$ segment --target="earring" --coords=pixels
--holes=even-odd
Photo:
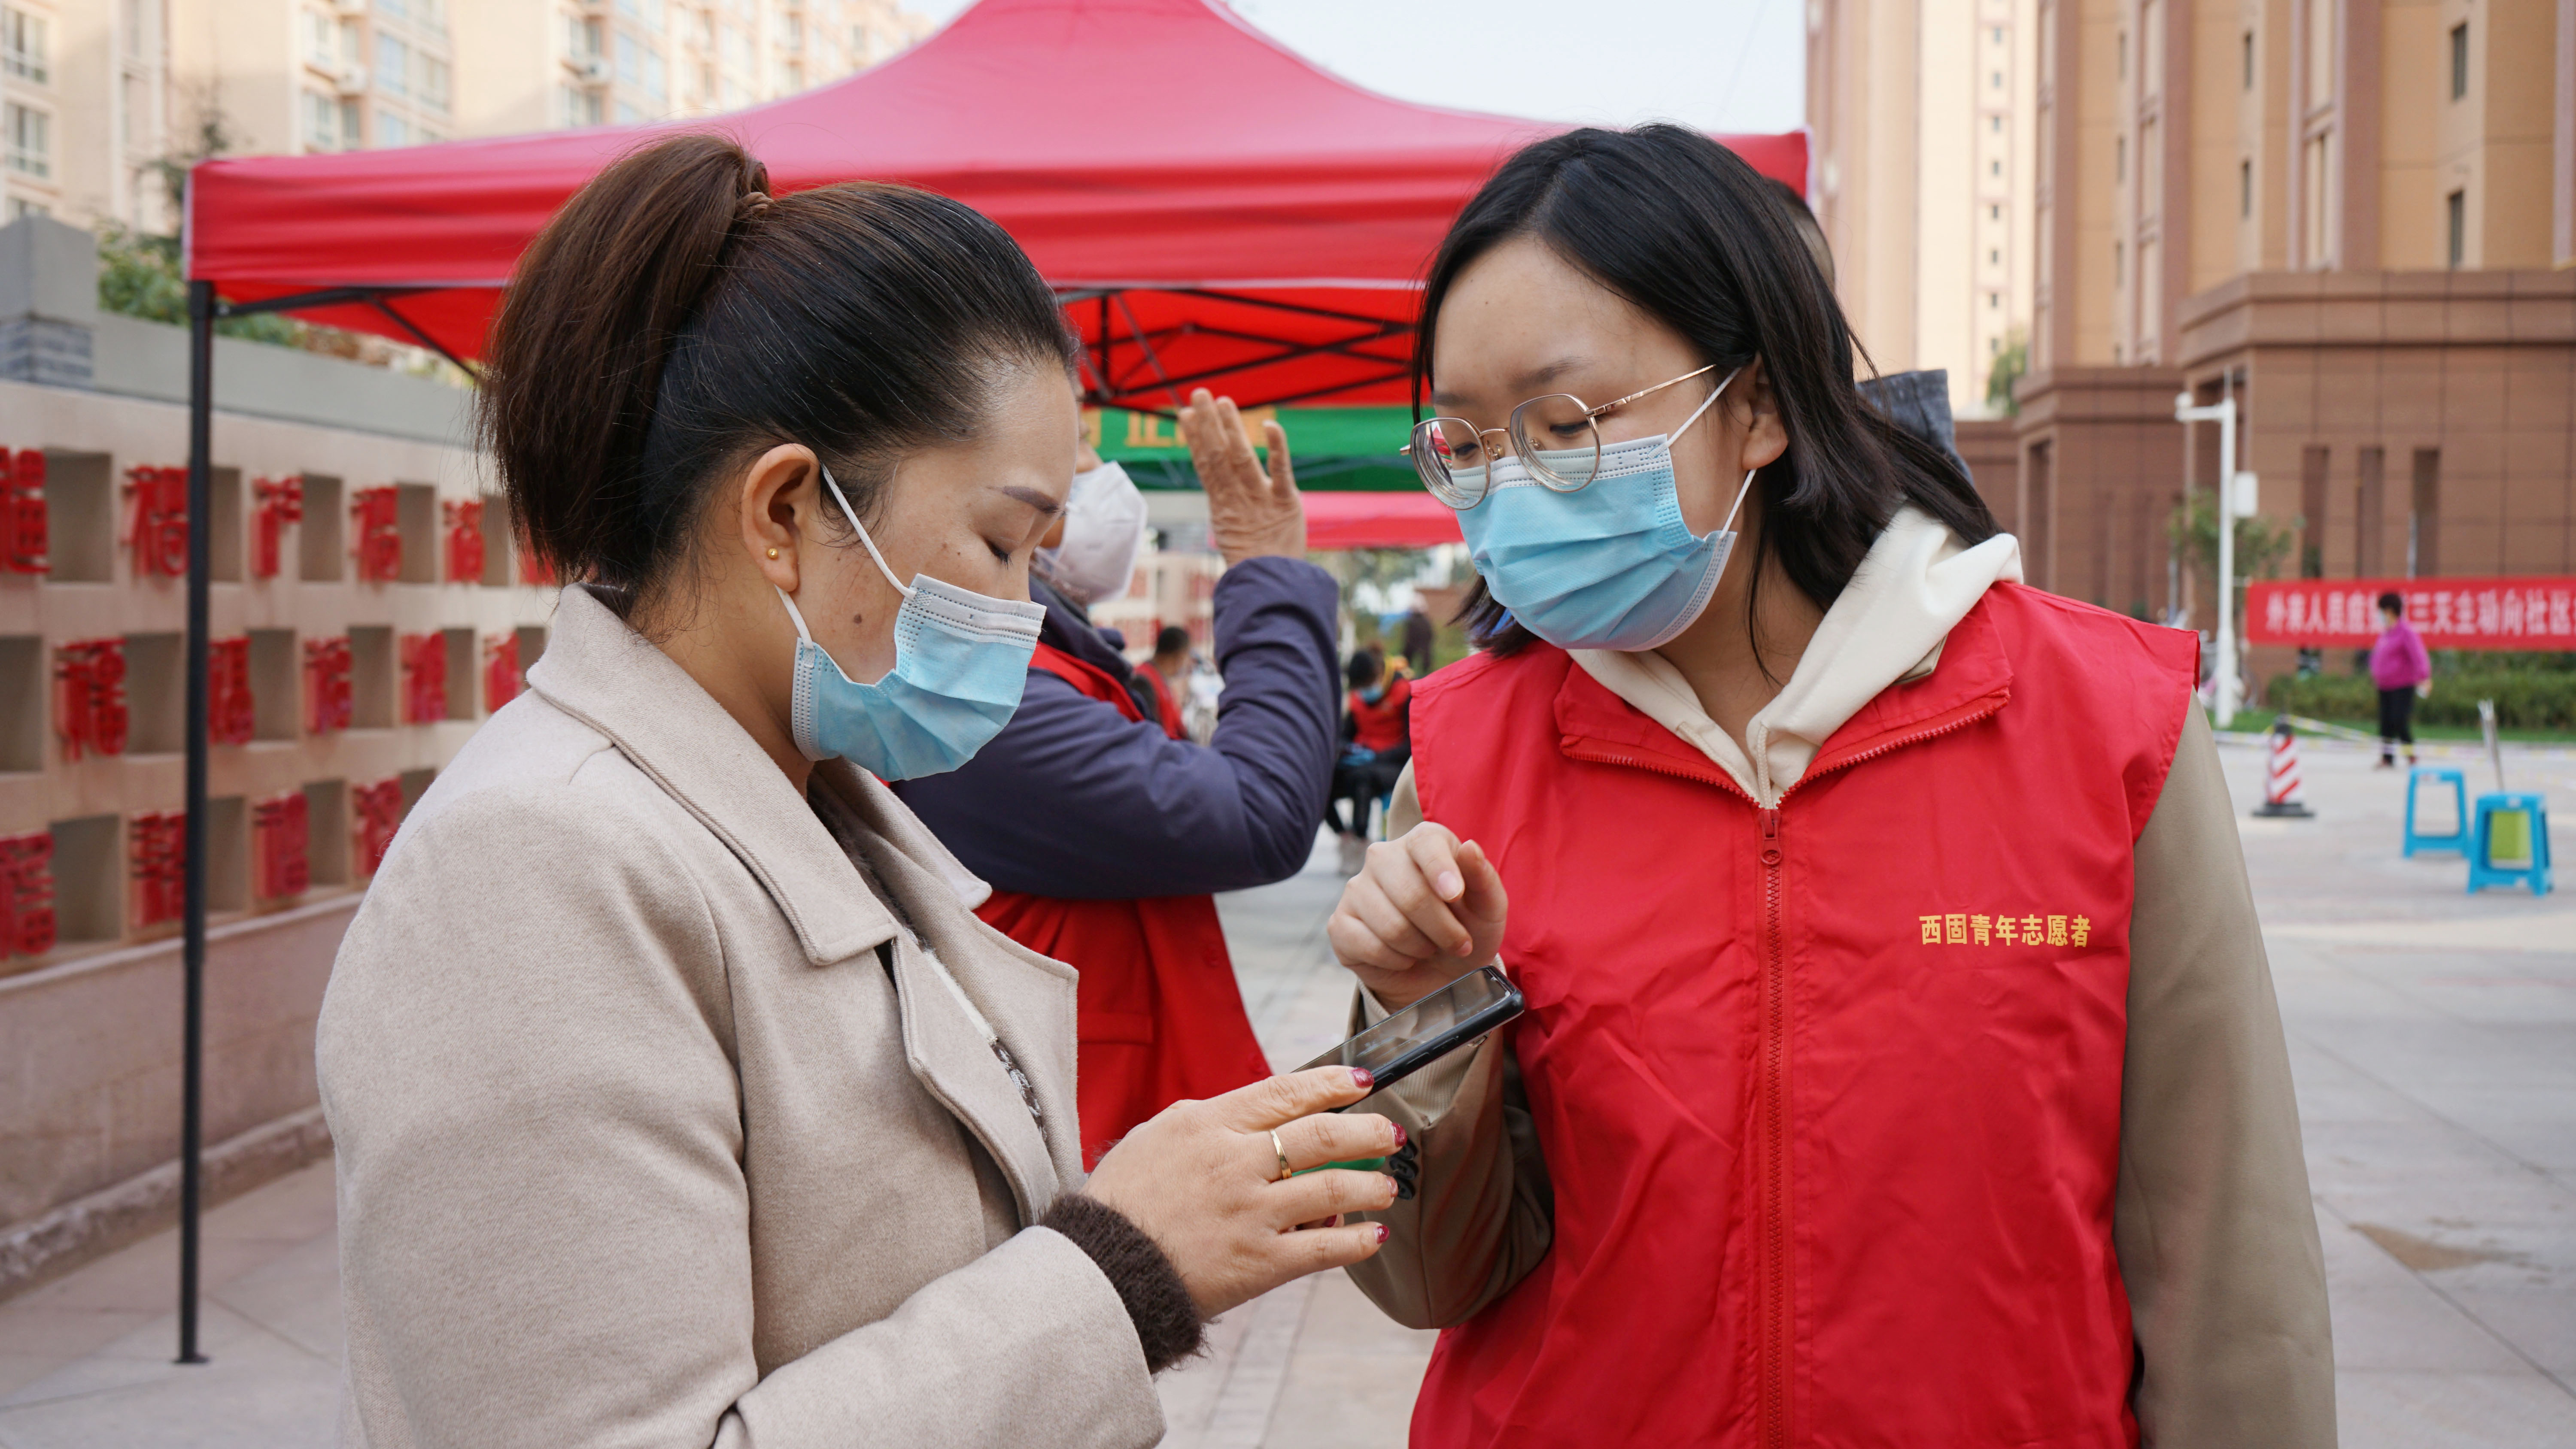
[[[767,549],[767,557],[772,560],[779,558],[779,549],[773,546]]]

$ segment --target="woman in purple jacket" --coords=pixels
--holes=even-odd
[[[2404,600],[2394,591],[2382,593],[2376,602],[2385,624],[2370,654],[2370,671],[2379,696],[2379,732],[2383,749],[2378,768],[2393,768],[2395,744],[2403,739],[2410,769],[2417,763],[2410,716],[2419,690],[2430,678],[2429,656],[2420,638],[2404,618]]]

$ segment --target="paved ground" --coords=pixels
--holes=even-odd
[[[2576,889],[2538,901],[2518,893],[2466,897],[2456,859],[2397,857],[2403,778],[2373,774],[2358,751],[2310,746],[2305,770],[2316,821],[2245,821],[2244,839],[2284,1004],[2333,1295],[2343,1443],[2349,1449],[2506,1449],[2576,1446]],[[112,1446],[288,1449],[331,1442],[339,1333],[327,1163],[220,1208],[208,1220],[204,1366],[171,1365],[173,1240],[166,1234],[0,1307],[0,1449]],[[1338,1274],[1291,1285],[1221,1321],[1210,1355],[1162,1381],[1174,1449],[1359,1449],[1398,1445],[1432,1337],[1389,1326]],[[1337,1039],[1347,987],[1322,946],[1321,921],[1339,887],[1327,852],[1303,876],[1222,902],[1249,1003],[1275,1062],[1295,1064]],[[2576,812],[2576,753],[2517,753],[2510,782]],[[2260,753],[2232,747],[2228,771],[2240,802],[2259,799]],[[2563,820],[2553,837],[2568,874],[2576,830]]]

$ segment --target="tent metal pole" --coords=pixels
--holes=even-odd
[[[189,446],[187,512],[186,761],[185,769],[183,966],[185,987],[179,1262],[178,1363],[204,1363],[198,1344],[199,1237],[203,1190],[202,1154],[205,1016],[205,959],[211,539],[211,440],[213,329],[216,302],[211,281],[193,281],[189,288]]]

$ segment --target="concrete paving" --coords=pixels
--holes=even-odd
[[[2309,744],[2303,765],[2315,820],[2243,820],[2243,836],[2287,1023],[2332,1294],[2343,1445],[2350,1449],[2527,1449],[2576,1445],[2576,895],[2467,894],[2456,857],[2397,857],[2404,775],[2372,772],[2367,751]],[[167,1233],[0,1306],[0,1449],[144,1445],[186,1449],[290,1449],[332,1442],[340,1342],[329,1165],[325,1162],[217,1209],[207,1220],[203,1365],[172,1365],[175,1238]],[[1294,1283],[1220,1320],[1207,1355],[1161,1380],[1173,1449],[1360,1449],[1400,1445],[1433,1336],[1391,1326],[1337,1274]],[[1248,1003],[1274,1063],[1293,1066],[1338,1039],[1348,986],[1323,944],[1322,923],[1341,882],[1322,848],[1302,876],[1220,901]],[[2508,783],[2576,812],[2576,751],[2511,751]],[[2259,801],[2263,753],[2244,742],[2224,752],[2239,804]],[[2469,750],[2427,751],[2427,763],[2461,763],[2475,792],[2493,783]],[[2564,864],[2576,832],[2562,819],[2552,841]]]

